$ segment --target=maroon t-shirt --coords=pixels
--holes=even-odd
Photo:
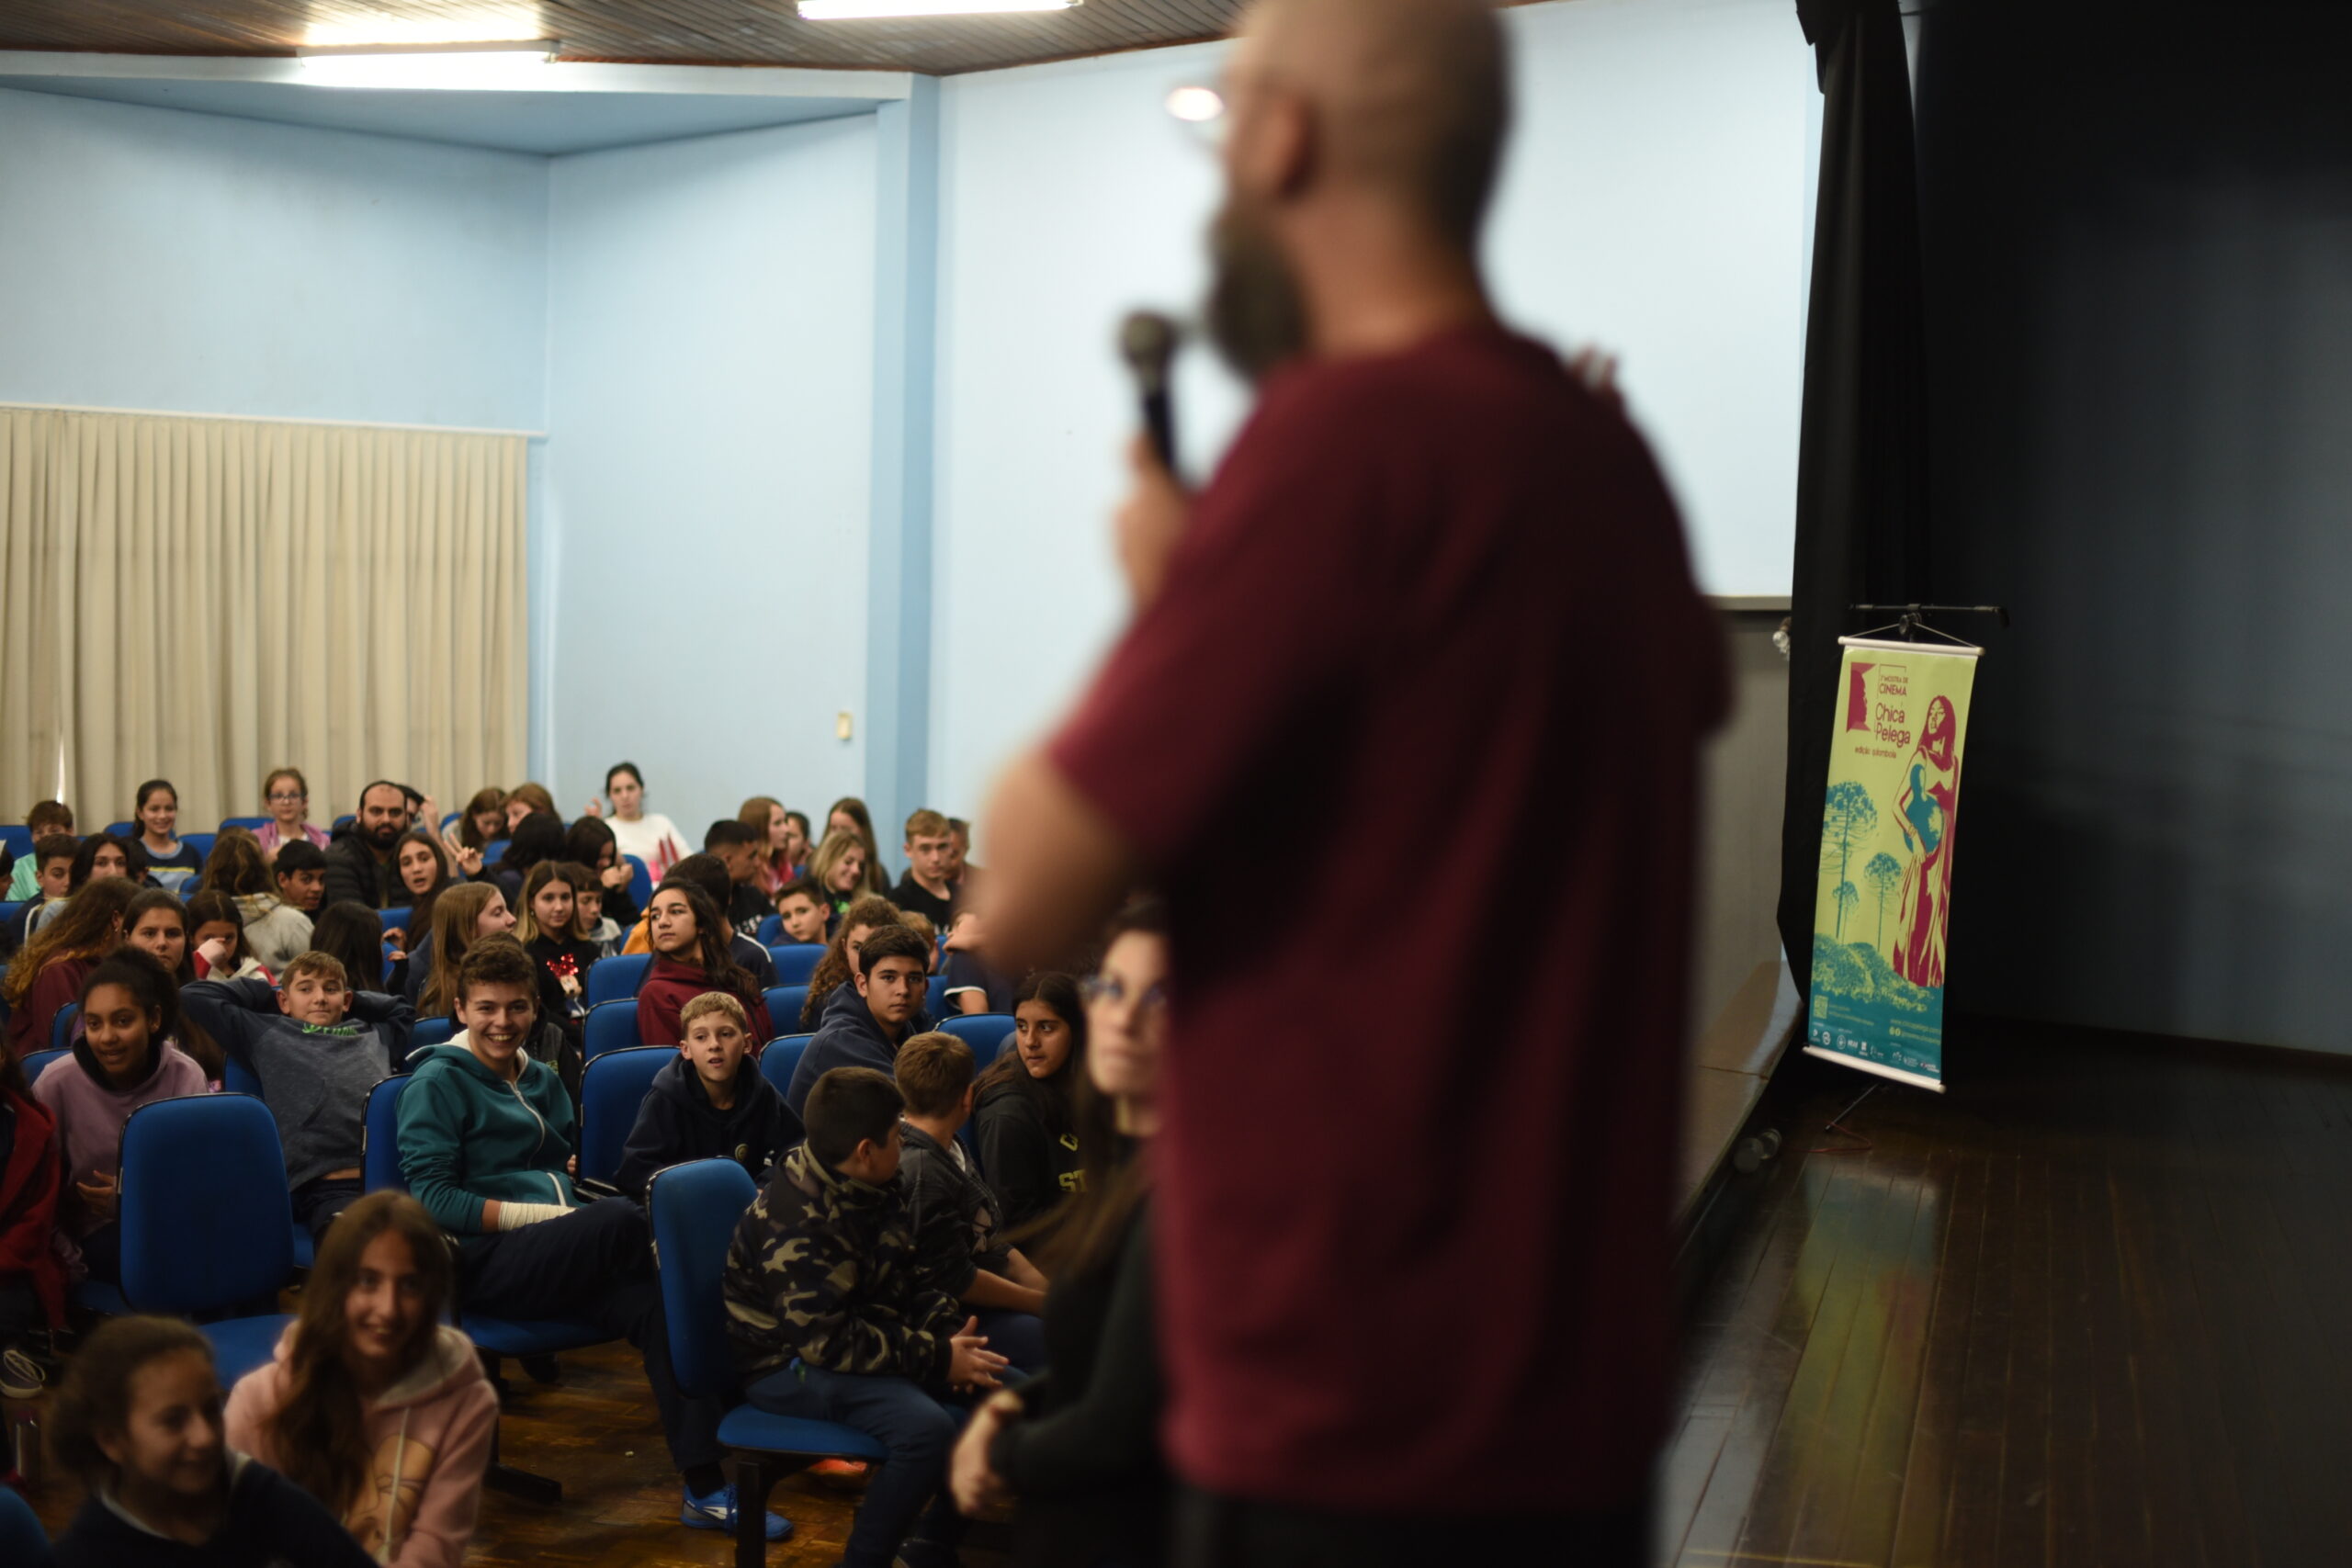
[[[1674,508],[1641,438],[1540,344],[1487,327],[1450,333],[1397,355],[1305,366],[1272,378],[1171,559],[1163,592],[1132,626],[1050,750],[1057,766],[1137,845],[1171,901],[1175,981],[1155,1201],[1171,1460],[1187,1481],[1222,1493],[1343,1509],[1604,1507],[1629,1500],[1646,1480],[1669,1375],[1668,1224],[1682,1068],[1697,749],[1723,703],[1720,637],[1692,583]]]

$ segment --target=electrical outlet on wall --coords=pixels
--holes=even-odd
[[[838,739],[848,742],[853,737],[853,716],[850,710],[842,710],[837,714],[836,724],[836,735]]]

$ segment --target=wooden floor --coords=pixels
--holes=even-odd
[[[1697,1300],[1677,1431],[1664,1458],[1658,1562],[1670,1564],[1954,1565],[2327,1564],[2352,1561],[2352,1062],[1981,1023],[1956,1029],[1948,1053],[1956,1084],[1945,1097],[1889,1085],[1850,1118],[1873,1145],[1867,1153],[1824,1155],[1823,1125],[1871,1080],[1801,1056],[1783,1068],[1788,1147],[1756,1178],[1755,1205]]]

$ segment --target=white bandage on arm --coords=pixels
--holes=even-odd
[[[572,1212],[569,1207],[557,1203],[529,1203],[501,1200],[499,1203],[497,1227],[501,1232],[515,1230],[532,1224],[563,1217]]]

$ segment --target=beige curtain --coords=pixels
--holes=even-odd
[[[131,815],[133,789],[146,777],[168,777],[179,791],[183,830],[209,830],[225,815],[261,815],[261,779],[275,765],[301,767],[311,784],[311,819],[322,828],[379,775],[414,784],[452,810],[480,785],[523,778],[526,736],[525,436],[0,408],[0,819],[17,821],[33,802],[62,791],[84,832]]]

